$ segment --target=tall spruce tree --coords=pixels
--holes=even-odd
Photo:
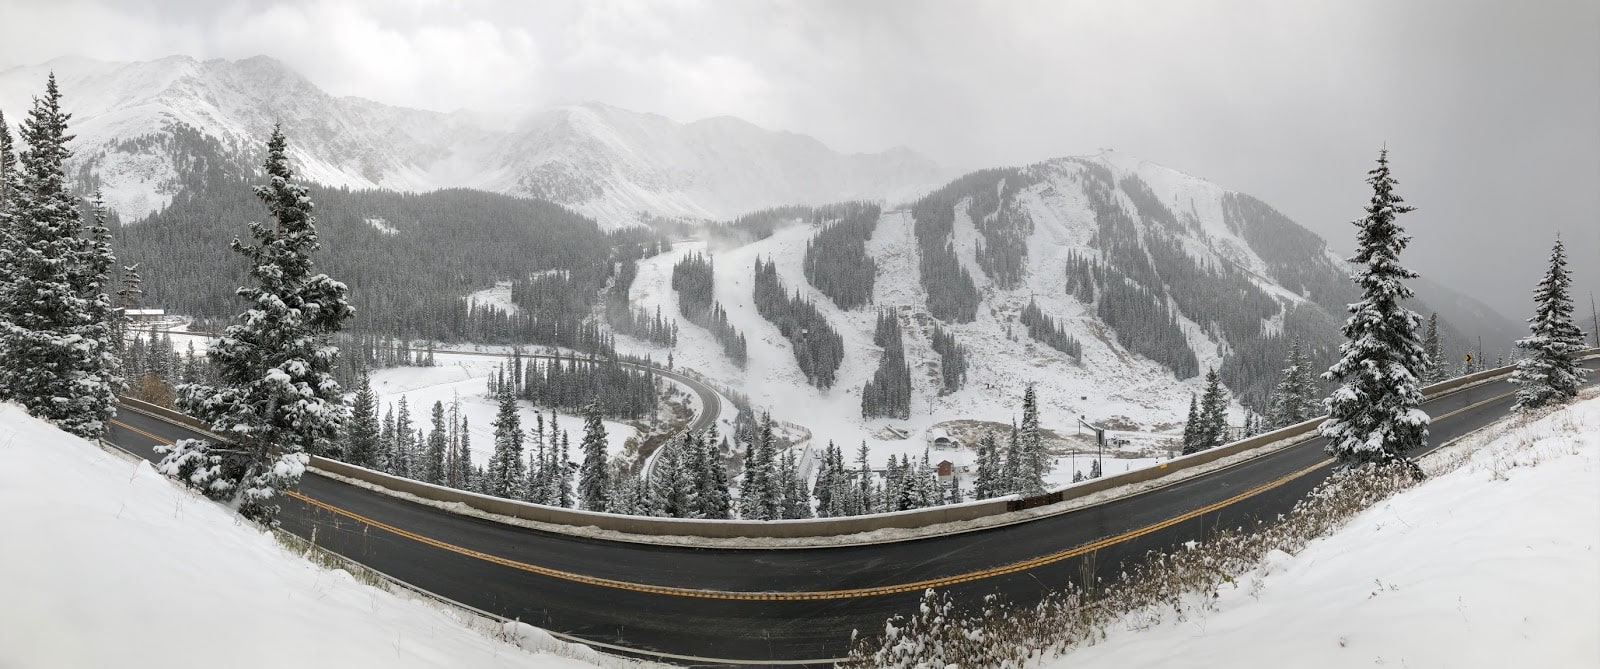
[[[1280,428],[1297,424],[1320,414],[1318,404],[1313,398],[1315,388],[1308,361],[1304,355],[1300,339],[1292,339],[1285,361],[1281,379],[1278,385],[1274,388],[1267,418],[1272,428]]]
[[[70,157],[68,125],[71,115],[61,109],[61,96],[53,74],[49,76],[44,97],[36,98],[20,129],[27,147],[12,165],[1,166],[0,186],[6,194],[0,210],[0,266],[0,344],[0,397],[18,401],[33,415],[56,423],[61,429],[86,438],[96,438],[115,411],[115,392],[122,387],[118,344],[112,340],[114,332],[109,291],[110,273],[114,266],[103,207],[96,206],[87,221],[79,209],[78,199],[69,192],[66,162]],[[1,162],[13,161],[8,131]]]
[[[591,403],[585,412],[585,430],[581,447],[583,459],[579,472],[579,494],[583,508],[593,511],[608,511],[609,487],[606,450],[607,442],[607,434],[601,419],[599,403]]]
[[[237,293],[252,305],[210,348],[211,366],[220,385],[187,384],[180,389],[179,407],[209,423],[213,430],[232,439],[236,448],[211,452],[209,445],[176,446],[161,463],[162,472],[180,477],[214,494],[231,494],[240,511],[252,517],[270,517],[277,508],[266,503],[279,489],[297,483],[310,453],[323,453],[337,436],[345,417],[340,388],[332,373],[339,351],[329,340],[355,312],[346,301],[347,287],[323,274],[313,274],[311,255],[320,247],[307,188],[294,182],[283,134],[275,127],[267,146],[265,169],[270,183],[256,188],[256,195],[270,209],[273,224],[250,223],[254,246],[235,239],[230,247],[247,259],[254,286],[241,287]]]
[[[1438,315],[1435,311],[1429,317],[1424,339],[1424,359],[1425,367],[1422,373],[1422,381],[1426,383],[1436,383],[1445,379],[1447,374],[1448,362],[1444,357],[1441,337],[1438,327]]]
[[[1327,440],[1327,452],[1345,463],[1408,463],[1415,476],[1421,472],[1406,456],[1426,443],[1430,417],[1419,408],[1422,400],[1418,375],[1426,366],[1426,353],[1417,335],[1419,316],[1402,305],[1414,292],[1403,281],[1419,276],[1401,265],[1398,258],[1411,239],[1396,222],[1397,216],[1412,210],[1395,191],[1385,149],[1367,181],[1374,191],[1363,218],[1354,222],[1358,229],[1358,251],[1349,262],[1361,266],[1352,278],[1362,294],[1360,301],[1347,307],[1351,315],[1342,329],[1347,341],[1341,345],[1342,357],[1323,376],[1339,385],[1327,402],[1329,417],[1319,430]]]
[[[446,457],[449,446],[450,427],[447,422],[445,408],[442,401],[436,401],[431,411],[431,429],[426,441],[422,469],[422,481],[441,486],[446,481],[447,467]]]
[[[1535,314],[1529,320],[1531,335],[1516,342],[1517,347],[1528,353],[1518,361],[1512,380],[1519,388],[1514,409],[1528,410],[1571,400],[1575,397],[1586,376],[1586,371],[1577,363],[1577,354],[1585,348],[1584,333],[1572,322],[1573,307],[1570,291],[1570,278],[1563,244],[1558,237],[1553,248],[1547,271],[1535,290]]]
[[[490,495],[506,498],[518,498],[523,488],[523,465],[524,435],[521,426],[516,398],[508,385],[500,391],[497,416],[493,424],[495,445],[486,470],[487,478],[485,492]]]
[[[1191,392],[1191,401],[1184,426],[1181,447],[1181,454],[1187,454],[1195,452],[1195,447],[1199,442],[1199,436],[1201,428],[1200,415],[1198,408],[1198,398]]]
[[[1045,448],[1039,422],[1039,416],[1035,386],[1030,383],[1025,388],[1022,405],[1022,420],[1019,432],[1019,451],[1021,459],[1015,471],[1015,478],[1012,487],[1014,491],[1024,495],[1035,495],[1045,491],[1044,477],[1050,472],[1053,464]]]
[[[1185,449],[1184,454],[1212,449],[1227,442],[1226,412],[1229,400],[1214,367],[1208,371],[1206,378],[1206,390],[1200,400],[1194,433],[1193,442]]]
[[[376,462],[380,433],[376,395],[372,388],[368,371],[364,366],[358,378],[358,387],[353,399],[351,418],[345,433],[344,457],[352,464],[364,467],[373,467]]]

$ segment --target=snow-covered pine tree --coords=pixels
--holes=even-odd
[[[363,367],[358,378],[357,390],[353,398],[351,417],[345,433],[344,457],[352,464],[364,467],[373,467],[376,461],[380,434],[380,427],[377,412],[377,399],[371,385],[369,371]]]
[[[1045,449],[1040,428],[1035,386],[1030,383],[1025,388],[1022,406],[1022,420],[1019,433],[1019,450],[1022,456],[1022,462],[1017,466],[1014,490],[1022,495],[1036,495],[1045,491],[1044,476],[1050,472],[1053,463]]]
[[[0,113],[0,332],[4,332],[4,314],[9,313],[11,296],[15,275],[16,251],[20,242],[16,237],[14,214],[20,189],[18,169],[14,141],[3,113]],[[4,383],[0,383],[0,401],[8,400],[10,393]]]
[[[1424,339],[1424,368],[1421,373],[1423,382],[1431,384],[1444,380],[1446,375],[1448,362],[1444,358],[1438,323],[1438,312],[1433,312],[1429,317]]]
[[[493,424],[495,445],[486,470],[486,494],[504,498],[517,498],[523,487],[523,433],[516,399],[508,385],[499,395],[497,416]]]
[[[6,170],[4,215],[0,279],[0,397],[18,401],[33,415],[56,423],[61,429],[86,438],[96,438],[115,411],[115,394],[123,385],[108,292],[113,261],[103,207],[97,204],[86,222],[75,198],[68,190],[66,162],[71,156],[67,123],[72,116],[61,109],[61,96],[53,74],[49,75],[45,96],[36,98],[21,126],[21,137],[27,147]],[[0,161],[10,161],[10,147]]]
[[[699,482],[700,489],[697,498],[700,517],[711,519],[730,519],[733,511],[729,479],[720,444],[724,443],[717,436],[713,428],[709,428],[699,440],[700,445],[699,454],[703,461],[700,469],[703,473]]]
[[[978,445],[978,460],[973,493],[977,499],[987,499],[1001,495],[998,477],[1000,473],[997,463],[998,453],[998,447],[996,438],[993,431],[983,433]]]
[[[1281,428],[1300,423],[1320,413],[1315,411],[1316,404],[1312,397],[1313,389],[1308,362],[1304,356],[1300,340],[1296,338],[1291,341],[1280,383],[1274,388],[1267,418],[1271,428]]]
[[[446,457],[449,445],[449,426],[446,421],[446,412],[442,401],[436,401],[432,408],[431,417],[431,430],[426,441],[422,470],[422,480],[436,485],[444,485],[446,477]]]
[[[572,508],[576,502],[576,495],[572,484],[573,464],[570,459],[569,450],[570,443],[568,431],[561,430],[559,451],[553,453],[555,458],[556,494],[555,503],[564,508]],[[551,425],[555,424],[553,411]],[[552,431],[552,439],[555,437]]]
[[[1191,392],[1191,401],[1184,427],[1182,438],[1181,453],[1186,454],[1194,452],[1199,441],[1201,426],[1197,397]]]
[[[601,420],[600,405],[596,402],[592,402],[585,411],[585,431],[581,447],[583,458],[579,473],[579,494],[583,508],[593,511],[608,511],[609,487],[606,450],[607,442],[607,433]]]
[[[998,482],[1001,487],[998,494],[1008,494],[1020,492],[1019,482],[1025,457],[1019,430],[1017,424],[1013,422],[1003,458],[1000,462],[1001,474]]]
[[[138,308],[141,303],[143,294],[142,285],[143,281],[138,269],[140,264],[136,263],[121,268],[120,280],[114,303],[119,316],[113,322],[116,331],[113,336],[114,345],[118,347],[119,355],[124,358],[124,369],[127,370],[125,350],[127,338],[131,323],[127,314],[128,310]],[[189,342],[190,359],[192,359],[193,341]],[[186,378],[185,382],[194,382],[194,379]]]
[[[1399,256],[1411,239],[1396,222],[1396,216],[1413,210],[1393,189],[1396,182],[1391,175],[1385,149],[1367,181],[1374,189],[1364,217],[1354,223],[1359,227],[1357,253],[1349,262],[1361,266],[1352,278],[1362,293],[1360,301],[1349,306],[1350,315],[1342,330],[1348,341],[1341,345],[1342,357],[1322,376],[1340,385],[1327,401],[1329,418],[1319,429],[1327,441],[1327,452],[1343,462],[1410,463],[1406,454],[1426,444],[1429,416],[1419,408],[1421,401],[1418,373],[1426,367],[1424,348],[1417,335],[1419,317],[1401,304],[1414,293],[1403,281],[1418,276],[1400,264]],[[1413,473],[1420,476],[1420,470],[1411,462]]]
[[[393,468],[391,460],[396,440],[396,427],[393,404],[386,409],[382,422],[377,451],[374,457],[372,467],[381,471],[393,473]]]
[[[470,443],[470,430],[468,417],[464,413],[461,417],[460,427],[458,432],[459,442],[457,449],[457,463],[455,469],[457,480],[455,487],[463,489],[469,489],[472,469]]]
[[[1530,336],[1515,342],[1518,348],[1528,352],[1519,362],[1511,380],[1519,386],[1514,409],[1529,410],[1553,404],[1567,402],[1575,397],[1586,376],[1586,370],[1577,363],[1576,355],[1585,348],[1584,333],[1572,322],[1573,307],[1570,291],[1571,280],[1563,244],[1558,237],[1553,248],[1547,271],[1535,290],[1535,315],[1529,319]]]
[[[785,483],[781,514],[784,519],[802,519],[815,517],[810,501],[805,478],[798,466],[798,456],[791,448],[783,459],[784,473],[782,477]]]
[[[346,301],[347,287],[323,274],[312,274],[311,254],[320,247],[306,187],[294,183],[283,133],[275,127],[268,143],[265,170],[270,182],[254,191],[269,208],[274,223],[269,226],[254,221],[250,226],[254,246],[235,239],[230,247],[245,257],[255,286],[241,287],[237,293],[252,305],[212,346],[208,354],[220,385],[187,384],[180,389],[180,408],[209,423],[214,431],[232,438],[235,448],[212,453],[207,446],[176,447],[161,463],[162,472],[182,477],[214,494],[232,493],[235,504],[248,516],[270,517],[277,509],[265,503],[281,488],[297,483],[310,453],[321,453],[336,439],[345,417],[340,388],[332,373],[339,350],[328,342],[354,312]],[[208,461],[221,469],[196,481],[196,466]]]
[[[876,506],[876,500],[874,494],[873,472],[868,461],[869,451],[864,439],[857,450],[857,476],[856,483],[858,487],[857,494],[858,506],[853,513],[859,515],[870,513]]]
[[[390,446],[388,461],[389,467],[388,472],[397,476],[412,477],[413,461],[411,456],[414,449],[414,435],[407,397],[402,394],[397,403],[394,440]]]
[[[648,482],[649,515],[661,517],[686,518],[695,517],[696,507],[695,493],[697,489],[691,470],[686,465],[692,455],[693,441],[689,433],[682,434],[676,444],[667,444],[657,458],[654,470]]]
[[[1200,400],[1194,430],[1194,440],[1184,451],[1184,455],[1214,448],[1226,442],[1226,413],[1228,399],[1217,372],[1213,367],[1207,372],[1205,393]]]

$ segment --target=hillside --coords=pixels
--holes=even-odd
[[[151,61],[122,63],[66,58],[0,72],[0,110],[19,121],[51,71],[56,74],[77,136],[75,165],[84,181],[102,187],[111,206],[126,220],[137,220],[167,205],[187,185],[198,143],[214,144],[231,170],[251,170],[273,122],[282,122],[296,164],[307,179],[330,186],[417,192],[459,186],[551,200],[594,218],[605,227],[633,226],[646,217],[724,218],[748,210],[784,204],[911,197],[949,176],[948,171],[904,148],[876,154],[841,154],[806,136],[767,130],[728,116],[685,123],[593,103],[565,106],[504,118],[464,110],[448,114],[389,106],[360,98],[332,96],[278,61],[265,57],[202,61],[176,56]]]
[[[678,315],[680,295],[671,288],[672,267],[687,255],[708,252],[715,271],[715,296],[732,326],[748,339],[749,363],[742,369],[727,357],[707,329],[681,321],[675,361],[748,394],[755,405],[812,430],[818,443],[867,441],[878,451],[920,453],[931,428],[963,429],[980,420],[999,428],[1015,419],[1024,383],[1038,382],[1044,426],[1071,442],[1079,416],[1117,430],[1147,447],[1126,454],[1130,461],[1153,454],[1181,424],[1192,393],[1200,393],[1205,370],[1216,366],[1236,398],[1261,411],[1292,336],[1305,341],[1315,365],[1326,367],[1337,353],[1344,305],[1353,299],[1346,265],[1320,239],[1258,200],[1153,163],[1106,151],[1096,156],[1058,159],[1018,169],[987,170],[959,178],[911,206],[883,211],[862,246],[873,266],[870,304],[845,310],[804,274],[808,244],[836,219],[805,208],[751,218],[640,262],[629,300],[646,310]],[[832,387],[818,388],[797,368],[791,340],[759,313],[751,291],[756,260],[771,260],[785,289],[810,302],[841,337],[844,352]],[[912,374],[912,395],[907,418],[862,418],[860,393],[884,352],[873,341],[877,309],[897,310]],[[945,393],[941,378],[942,356],[932,348],[935,323],[969,351],[965,385]],[[1445,314],[1446,341],[1458,352],[1482,321],[1454,322]],[[1057,347],[1047,343],[1047,330],[1031,333],[1024,318],[1030,304],[1055,324]],[[618,348],[665,358],[669,350],[622,336]],[[1230,423],[1242,424],[1244,407],[1235,402]],[[1426,316],[1431,307],[1418,300],[1411,306]]]
[[[229,512],[156,473],[147,462],[130,462],[29,416],[15,405],[0,404],[0,527],[11,547],[0,552],[0,589],[7,601],[0,609],[0,667],[213,667],[279,667],[290,665],[361,667],[538,667],[550,669],[642,666],[557,641],[533,627],[464,620],[458,614],[363,583],[347,572],[319,567]],[[520,642],[528,652],[492,637],[492,633]]]

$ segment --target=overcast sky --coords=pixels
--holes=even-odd
[[[1347,251],[1366,195],[1362,181],[1379,148],[1388,144],[1402,194],[1419,210],[1402,221],[1417,238],[1405,258],[1416,270],[1466,290],[1520,320],[1557,230],[1568,240],[1585,315],[1589,290],[1600,292],[1600,4],[1591,0],[1514,2],[1477,0],[1132,2],[1114,0],[945,2],[693,0],[485,2],[434,0],[269,3],[244,0],[6,0],[0,27],[0,67],[37,63],[69,53],[114,61],[174,55],[235,58],[266,54],[285,61],[330,92],[437,110],[519,108],[590,99],[685,120],[731,114],[767,127],[811,134],[839,150],[874,151],[903,144],[949,165],[971,168],[1017,164],[1111,147],[1261,197]]]

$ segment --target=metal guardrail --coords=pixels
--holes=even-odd
[[[620,533],[645,536],[682,536],[708,538],[760,538],[785,539],[839,536],[889,529],[910,529],[985,518],[1081,498],[1118,487],[1147,482],[1276,443],[1289,447],[1316,429],[1326,417],[1317,418],[1191,455],[1181,456],[1163,464],[1083,482],[1062,489],[1030,497],[1013,496],[902,512],[833,518],[765,521],[682,519],[619,515],[547,506],[489,496],[408,479],[317,456],[310,458],[313,469],[435,502],[459,503],[486,513],[559,526],[594,528]],[[1441,382],[1423,389],[1425,397],[1431,399],[1511,374],[1515,366],[1505,366]],[[134,400],[123,400],[131,406],[203,430],[205,426],[182,414]],[[1600,355],[1600,349],[1590,349],[1579,355],[1584,359]]]

